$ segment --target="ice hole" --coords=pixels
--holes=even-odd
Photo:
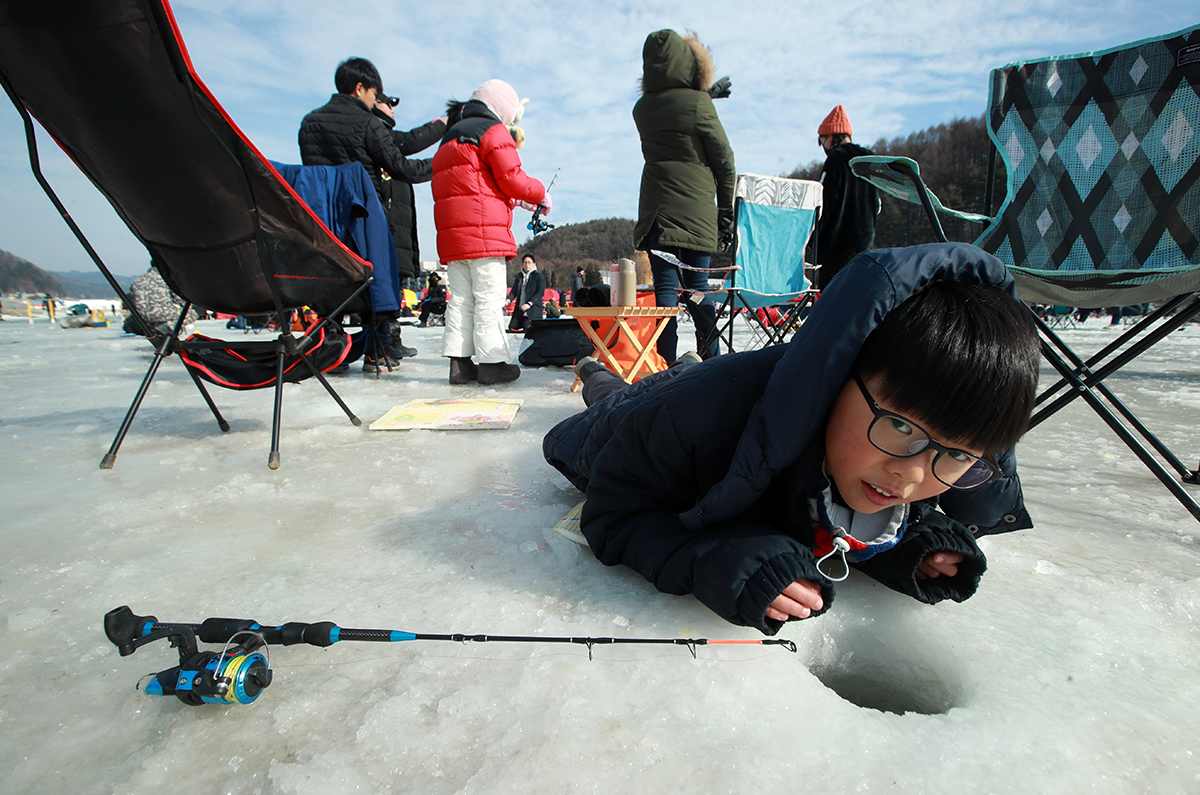
[[[927,643],[928,639],[898,638],[894,632],[875,633],[870,627],[843,634],[835,639],[827,636],[808,666],[813,675],[842,698],[860,707],[895,714],[915,713],[927,715],[943,714],[962,704],[963,687],[961,678],[954,671],[955,657],[937,643],[918,647],[915,643]]]

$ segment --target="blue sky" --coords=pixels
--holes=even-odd
[[[781,0],[766,2],[519,2],[311,2],[307,0],[178,0],[172,7],[198,73],[250,139],[272,160],[299,162],[296,133],[302,115],[328,100],[337,62],[352,55],[368,57],[379,67],[387,93],[400,97],[397,119],[407,129],[440,115],[448,97],[463,99],[490,77],[504,78],[530,101],[523,124],[528,138],[522,157],[528,172],[546,181],[560,168],[551,221],[561,224],[615,216],[634,218],[642,160],[630,110],[637,98],[644,36],[658,28],[693,29],[713,50],[719,74],[732,76],[733,97],[716,102],[741,172],[780,174],[819,158],[815,129],[834,104],[845,104],[861,144],[984,111],[988,70],[1015,61],[1096,50],[1177,30],[1200,21],[1194,0],[1164,2],[1019,0],[1005,4],[972,0],[953,3]],[[94,267],[31,177],[18,114],[5,103],[0,117],[0,247],[51,271],[86,270]],[[114,272],[134,275],[145,270],[149,257],[100,196],[42,134],[43,168],[68,207]],[[429,185],[416,187],[422,259],[436,259]],[[528,237],[522,212],[515,227],[518,243]]]

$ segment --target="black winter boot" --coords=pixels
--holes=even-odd
[[[384,347],[386,352],[391,358],[398,359],[417,356],[417,349],[403,345],[401,340],[402,324],[393,321],[388,326],[388,331]]]
[[[520,366],[503,362],[499,363],[481,363],[478,367],[478,382],[482,385],[489,385],[514,381],[520,376]]]
[[[449,382],[452,385],[462,385],[477,380],[479,368],[469,357],[450,357]]]

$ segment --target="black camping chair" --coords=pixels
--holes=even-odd
[[[987,128],[995,151],[1002,156],[1008,173],[1008,194],[996,219],[945,209],[925,186],[915,163],[907,158],[863,157],[850,162],[856,174],[895,196],[921,203],[937,235],[944,241],[939,212],[989,223],[976,244],[1008,263],[1024,301],[1060,307],[1104,307],[1163,301],[1162,305],[1085,362],[1039,317],[1043,354],[1062,378],[1040,394],[1031,429],[1074,399],[1081,396],[1196,519],[1200,519],[1200,504],[1180,483],[1200,484],[1200,472],[1183,464],[1106,385],[1103,380],[1200,313],[1200,181],[1200,25],[1189,29],[1105,51],[1008,65],[992,72]],[[1133,432],[1141,436],[1178,477],[1169,472]]]
[[[300,375],[315,376],[356,426],[362,424],[312,363],[308,352],[328,346],[325,321],[293,335],[288,320],[292,309],[309,306],[325,319],[368,309],[362,295],[370,280],[372,267],[334,237],[230,119],[194,71],[166,0],[41,0],[36,3],[7,3],[0,6],[0,82],[23,118],[33,172],[48,196],[144,332],[156,342],[156,355],[100,468],[109,469],[163,358],[172,353],[222,351],[235,358],[266,352],[275,364],[275,377],[262,386],[274,386],[275,395],[269,467],[278,468],[282,384]],[[79,229],[40,171],[32,115],[99,189],[150,253],[168,286],[187,302],[171,335],[154,334]],[[192,303],[217,312],[243,316],[272,315],[280,332],[273,340],[178,340],[179,330]],[[192,366],[187,370],[224,432],[229,428]]]

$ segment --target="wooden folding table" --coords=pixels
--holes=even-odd
[[[654,351],[657,340],[665,328],[665,323],[679,314],[679,307],[618,306],[614,307],[569,307],[564,310],[565,314],[575,318],[595,346],[594,356],[627,382],[632,383],[639,374],[648,375],[658,371],[649,363],[649,355]],[[639,355],[627,368],[613,355],[608,347],[621,333]],[[627,322],[631,319],[649,319],[654,325],[652,333],[644,343]],[[611,319],[613,323],[602,339],[592,325],[591,320]],[[578,389],[579,383],[578,378],[571,391]]]

